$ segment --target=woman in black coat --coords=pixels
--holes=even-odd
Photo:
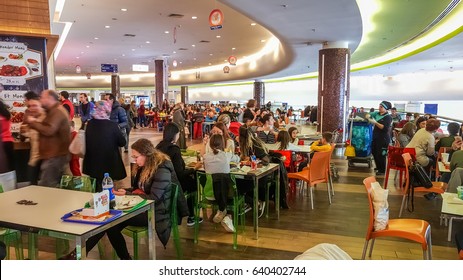
[[[109,176],[114,180],[123,180],[127,175],[121,156],[120,147],[124,147],[126,143],[126,139],[119,129],[118,124],[109,120],[109,115],[111,111],[111,105],[106,101],[99,101],[96,104],[92,119],[88,122],[85,133],[86,145],[86,150],[83,162],[83,173],[91,177],[96,178],[96,191],[101,193],[102,187],[102,181],[105,173],[109,173]]]

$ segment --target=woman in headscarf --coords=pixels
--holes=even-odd
[[[87,125],[85,134],[86,144],[86,150],[83,162],[83,173],[96,179],[96,191],[99,192],[102,190],[102,181],[105,173],[109,173],[109,176],[114,180],[123,180],[127,175],[121,156],[120,147],[124,147],[126,143],[126,139],[119,129],[118,124],[109,120],[111,109],[111,104],[107,101],[100,101],[95,104],[95,109],[92,118]]]
[[[173,114],[173,123],[177,124],[180,130],[180,135],[177,143],[181,150],[182,149],[186,149],[186,145],[185,124],[185,114],[183,110],[185,104],[181,103],[177,103],[174,108]]]
[[[379,106],[378,112],[374,112],[370,113],[370,118],[367,120],[374,126],[373,130],[372,145],[372,152],[377,170],[376,175],[380,176],[385,174],[386,164],[386,160],[387,148],[391,141],[390,133],[392,122],[392,118],[388,112],[391,109],[392,105],[389,101],[382,101]]]

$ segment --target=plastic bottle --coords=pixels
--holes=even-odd
[[[256,170],[257,168],[257,159],[255,155],[251,155],[250,160],[251,158],[251,170]]]
[[[102,186],[103,190],[108,190],[109,192],[110,199],[111,201],[115,200],[115,196],[112,192],[114,185],[113,181],[111,177],[109,177],[109,173],[104,173],[104,177],[102,182]]]

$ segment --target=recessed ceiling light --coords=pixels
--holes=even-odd
[[[173,51],[174,54],[176,54],[176,51]]]
[[[253,22],[254,23],[249,24],[252,26],[256,26],[257,24]]]
[[[115,58],[114,61],[117,61],[117,58]]]
[[[225,59],[224,62],[228,62],[229,61]]]
[[[90,48],[89,44],[88,46],[87,44],[86,48]]]
[[[121,8],[121,11],[126,12],[128,10],[125,8]]]
[[[135,51],[135,49],[130,49],[133,51]]]
[[[265,41],[267,40],[263,39],[259,41],[262,43],[267,42]]]
[[[122,54],[123,58],[125,55],[126,54]]]
[[[178,62],[181,64],[182,64],[182,62]]]
[[[221,38],[221,36],[220,35],[216,35],[216,38]]]
[[[111,27],[108,25],[106,25],[105,28],[107,28],[107,29]]]
[[[82,54],[84,54],[83,50],[81,53]]]
[[[213,54],[211,53],[208,55],[213,56]]]
[[[100,39],[98,37],[94,37],[95,41],[96,40]]]
[[[197,59],[198,58],[194,58],[195,62]]]
[[[197,19],[197,16],[192,16],[192,18],[193,20]]]
[[[208,65],[212,65],[212,63],[208,63]]]
[[[169,34],[169,31],[164,31],[165,34]]]
[[[76,59],[79,59],[81,57],[77,56]]]
[[[192,47],[195,47],[194,43],[193,45],[192,43]]]
[[[235,46],[234,48],[233,46],[232,50],[236,50]]]

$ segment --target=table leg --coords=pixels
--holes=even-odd
[[[259,198],[258,193],[258,181],[257,176],[253,176],[254,195],[253,215],[254,227],[255,238],[257,241],[258,237],[258,214],[259,216],[258,210],[259,212],[258,206],[258,202]]]
[[[151,259],[155,260],[156,258],[156,250],[154,232],[155,221],[154,210],[154,205],[153,203],[148,211],[148,232],[149,252],[149,259]]]
[[[276,172],[276,181],[275,198],[275,206],[276,210],[277,218],[279,221],[280,213],[280,175],[280,169],[279,171],[280,166],[278,166],[278,167],[275,172]]]
[[[76,260],[82,260],[86,259],[87,252],[86,251],[86,241],[80,236],[76,236]]]

